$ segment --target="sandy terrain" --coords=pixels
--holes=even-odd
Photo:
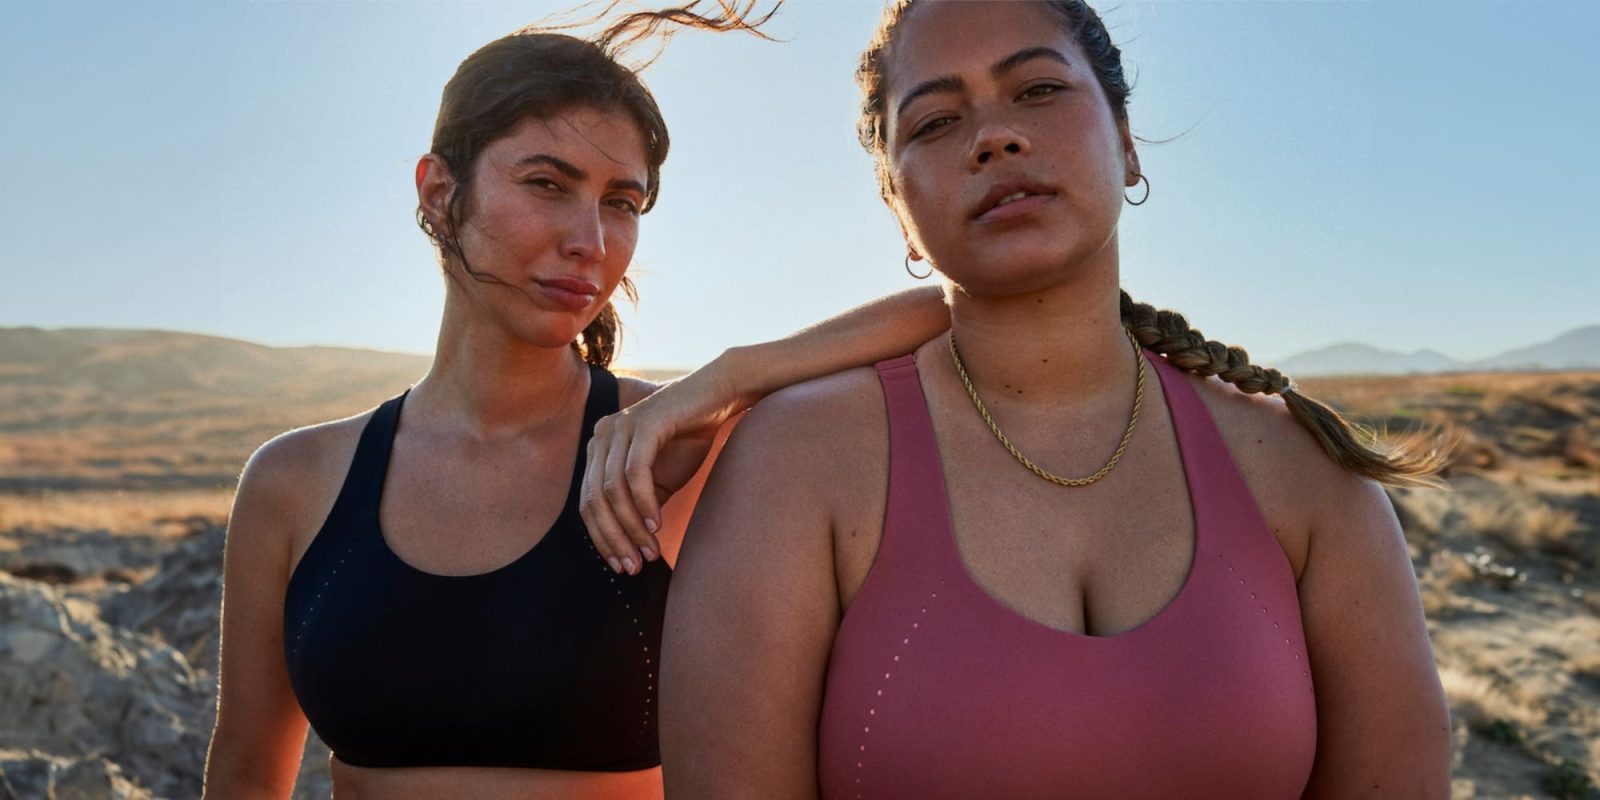
[[[255,445],[284,428],[363,410],[416,378],[416,362],[402,362],[342,381],[336,391],[297,381],[298,391],[225,393],[204,386],[120,395],[92,385],[40,386],[0,380],[0,795],[32,798],[42,787],[79,797],[195,797],[212,717],[221,543],[233,476]],[[1600,798],[1600,480],[1600,373],[1308,380],[1303,388],[1394,430],[1424,423],[1444,427],[1460,440],[1447,491],[1409,490],[1391,492],[1407,534],[1456,731],[1455,798]],[[296,797],[326,797],[325,752],[312,742]]]

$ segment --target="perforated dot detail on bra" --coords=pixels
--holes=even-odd
[[[892,680],[894,670],[902,661],[902,657],[909,657],[911,644],[920,631],[922,621],[926,619],[929,607],[939,596],[938,591],[932,591],[911,622],[904,636],[900,637],[900,642],[890,651],[891,656],[879,685],[875,692],[875,697],[880,698],[884,697],[884,690]],[[860,739],[857,747],[856,774],[854,781],[857,790],[854,796],[857,800],[863,799],[861,774],[865,767],[868,740],[874,724],[878,722],[878,708],[876,704],[868,707],[862,721]]]
[[[307,606],[306,612],[297,629],[293,640],[290,644],[290,653],[294,656],[300,656],[300,646],[308,623],[315,615],[325,590],[329,587],[333,576],[339,572],[336,566],[330,572],[330,579],[323,582],[314,594],[312,602]],[[345,553],[339,558],[338,565],[344,565],[353,549],[353,545],[346,549]]]
[[[646,707],[643,711],[638,733],[641,737],[648,733],[652,715],[653,703],[656,695],[652,653],[648,644],[641,644],[643,663],[647,665],[646,676],[646,696],[644,700]],[[631,612],[629,616],[636,630],[637,636],[641,639],[645,638],[645,630],[621,588],[615,586],[617,582],[617,575],[613,572],[595,547],[592,540],[585,536],[585,542],[599,564],[599,569],[606,573],[609,581],[619,599],[623,601],[623,610]]]
[[[1299,664],[1303,677],[1310,679],[1309,670],[1304,663],[1304,659],[1300,653],[1295,651],[1294,644],[1290,638],[1284,636],[1283,643],[1290,652],[1294,652],[1294,658]],[[1272,622],[1274,630],[1281,632],[1281,624],[1267,606],[1263,605],[1258,607],[1265,620]],[[1244,588],[1239,591],[1248,591],[1251,601],[1257,600],[1257,592],[1249,590],[1248,584],[1245,578],[1239,576],[1237,585]],[[1216,552],[1217,558],[1227,566],[1228,573],[1232,574],[1236,572],[1234,565],[1226,559],[1222,552]]]

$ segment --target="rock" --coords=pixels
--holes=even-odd
[[[36,798],[53,798],[57,800],[150,800],[154,795],[126,776],[118,765],[101,757],[74,759],[57,757],[38,752],[0,751],[0,797],[4,800],[32,800]]]
[[[49,797],[52,791],[56,760],[38,753],[26,753],[11,751],[0,751],[0,797],[6,800]]]
[[[150,793],[137,787],[123,775],[119,765],[97,758],[73,762],[57,772],[54,789],[56,800],[128,800],[151,797]]]
[[[152,566],[167,547],[158,537],[110,533],[102,530],[9,531],[7,535],[16,545],[15,549],[0,550],[0,569],[16,576],[53,584],[69,584],[89,577],[111,575],[125,582],[131,573]]]
[[[101,614],[106,623],[157,637],[184,654],[189,663],[207,675],[216,671],[219,646],[222,559],[226,533],[222,526],[211,524],[186,537],[159,559],[157,572],[143,583],[107,596],[102,605]]]
[[[222,560],[225,531],[211,523],[154,554],[138,544],[124,552],[132,562],[158,568],[142,585],[110,587],[100,594],[16,578],[0,570],[0,741],[21,751],[0,751],[0,798],[189,798],[200,796],[205,756],[214,719]],[[297,800],[324,800],[332,794],[327,747],[310,734],[293,797]],[[74,566],[100,568],[101,562],[80,558]],[[117,549],[101,541],[103,559]]]
[[[8,655],[19,663],[30,664],[41,659],[52,650],[57,638],[49,633],[31,630],[9,631],[0,642],[0,652]]]
[[[0,690],[0,714],[7,746],[39,751],[67,761],[50,767],[57,797],[136,797],[138,786],[165,797],[194,797],[200,794],[204,756],[214,713],[212,689],[191,669],[183,655],[155,638],[72,616],[54,587],[0,574]]]

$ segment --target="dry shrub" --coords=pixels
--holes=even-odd
[[[1473,581],[1479,573],[1461,554],[1446,550],[1436,551],[1430,558],[1427,567],[1419,578],[1419,587],[1424,613],[1429,617],[1433,617],[1450,606],[1457,586]]]
[[[1388,487],[1387,493],[1409,545],[1419,552],[1427,553],[1434,538],[1445,526],[1447,517],[1453,505],[1453,496],[1449,492],[1430,488]]]
[[[1576,557],[1580,555],[1574,532],[1578,530],[1578,516],[1575,511],[1560,509],[1534,499],[1486,498],[1463,498],[1461,509],[1465,523],[1474,532],[1496,539],[1513,552],[1520,555],[1536,550],[1554,554]]]
[[[1532,698],[1517,698],[1497,687],[1492,679],[1487,676],[1473,673],[1451,666],[1442,666],[1439,671],[1441,681],[1454,718],[1464,723],[1473,733],[1502,739],[1508,730],[1523,732],[1534,730],[1545,722],[1546,713],[1536,706]]]

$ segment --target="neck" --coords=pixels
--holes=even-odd
[[[1132,348],[1120,319],[1118,278],[1114,248],[1109,248],[1110,264],[1081,264],[1076,271],[1080,277],[1036,291],[1000,298],[974,297],[957,288],[953,289],[951,335],[955,338],[966,372],[981,396],[1029,405],[1052,406],[1080,406],[1112,393],[1123,394],[1137,376]]]
[[[583,392],[586,368],[580,356],[569,346],[553,348],[536,346],[517,339],[504,330],[486,323],[447,300],[433,361],[427,374],[417,383],[408,399],[408,409],[415,407],[448,427],[478,439],[491,439],[518,436],[561,424],[575,394]]]

